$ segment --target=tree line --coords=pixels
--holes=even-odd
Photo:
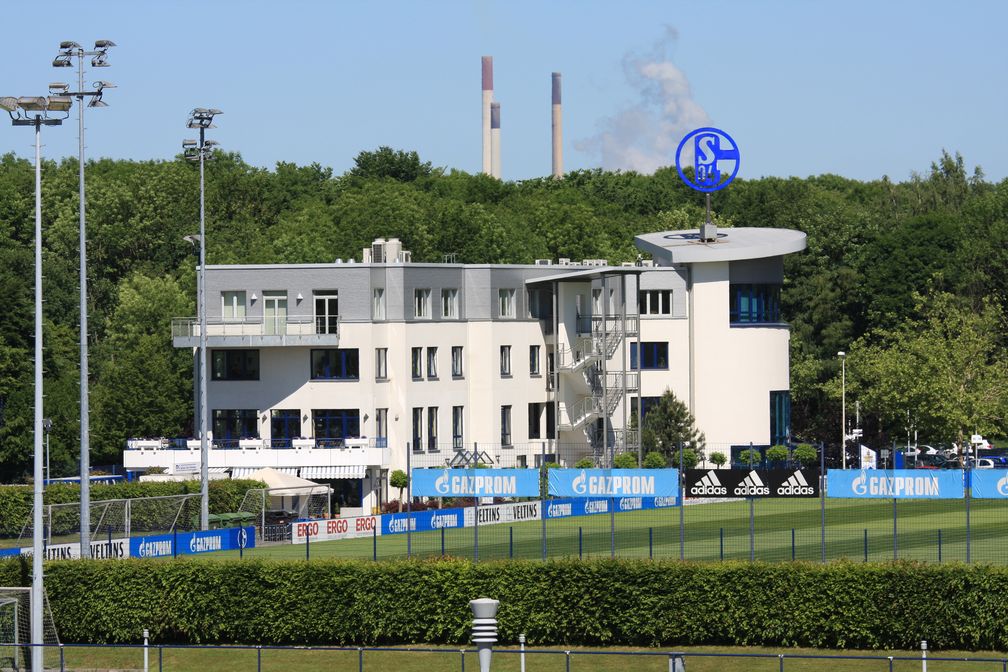
[[[962,157],[944,152],[928,169],[903,181],[857,181],[833,175],[738,180],[713,198],[718,224],[794,228],[808,233],[808,250],[786,257],[783,313],[792,326],[792,440],[839,443],[840,367],[837,351],[846,351],[848,409],[858,404],[867,442],[877,444],[905,438],[908,427],[931,441],[953,440],[975,431],[1003,438],[1008,414],[1004,317],[1008,292],[1008,181],[988,182],[979,168],[969,172]],[[449,254],[460,263],[531,263],[535,258],[607,258],[613,263],[637,258],[632,236],[643,232],[696,226],[703,218],[703,196],[684,186],[673,167],[649,175],[598,170],[573,171],[560,181],[549,177],[513,182],[432,166],[415,153],[384,148],[359,154],[351,171],[338,176],[324,166],[278,163],[272,171],[250,166],[236,153],[218,153],[207,165],[207,263],[325,263],[355,256],[376,237],[398,236],[417,262],[440,262]],[[94,160],[87,164],[89,352],[92,463],[117,464],[128,436],[177,436],[193,432],[192,357],[171,345],[170,318],[195,314],[195,255],[184,237],[198,229],[198,168],[180,158],[170,161]],[[17,481],[30,471],[32,450],[34,185],[32,163],[9,154],[0,158],[0,288],[7,301],[0,328],[0,482]],[[74,473],[79,441],[79,326],[77,162],[70,159],[43,165],[43,248],[45,415],[52,418],[51,459],[53,475]]]

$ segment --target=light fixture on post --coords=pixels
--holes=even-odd
[[[186,127],[199,130],[199,140],[183,140],[183,151],[185,158],[199,162],[200,177],[199,202],[200,206],[199,261],[198,295],[197,299],[199,316],[199,415],[201,462],[201,491],[200,530],[209,530],[208,491],[208,428],[206,364],[207,338],[205,256],[206,247],[205,238],[205,160],[217,143],[205,139],[205,130],[215,127],[213,120],[215,116],[221,114],[221,110],[210,108],[194,108],[190,114]]]
[[[81,557],[90,558],[90,495],[88,345],[87,337],[88,331],[86,253],[85,187],[84,170],[84,98],[90,99],[86,107],[104,107],[108,104],[102,101],[103,89],[115,87],[105,80],[93,83],[94,90],[84,90],[84,56],[91,56],[91,67],[108,67],[107,51],[116,44],[109,40],[97,40],[93,51],[88,51],[74,41],[62,41],[59,46],[60,51],[52,62],[53,67],[73,67],[75,58],[77,67],[77,91],[71,91],[69,85],[58,82],[50,84],[50,91],[65,96],[75,97],[78,102],[78,127],[79,135],[78,158],[79,198],[79,257],[80,313],[80,526]]]
[[[842,369],[842,403],[841,434],[842,438],[841,445],[842,468],[846,470],[846,443],[847,437],[846,422],[845,399],[845,367],[846,353],[840,350],[836,355],[841,359]]]
[[[8,112],[14,126],[32,126],[35,130],[35,302],[34,399],[34,439],[32,545],[32,576],[30,610],[31,614],[31,670],[43,670],[43,623],[42,619],[43,583],[43,520],[42,516],[44,480],[43,471],[42,439],[44,430],[42,362],[43,344],[42,317],[42,255],[41,204],[41,153],[40,132],[42,125],[51,126],[60,125],[69,113],[73,100],[65,95],[44,97],[0,97],[0,108]],[[58,113],[64,116],[50,116],[50,113]]]

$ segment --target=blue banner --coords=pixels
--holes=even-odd
[[[834,470],[827,472],[827,496],[833,498],[898,498],[955,499],[964,497],[963,478],[963,470],[934,470],[912,469],[882,470],[867,469],[863,470]]]
[[[987,498],[1004,499],[1008,498],[1008,471],[1001,469],[992,470],[986,469],[972,471],[972,496],[975,498]]]
[[[583,497],[602,496],[625,497],[676,497],[679,491],[679,473],[677,469],[549,469],[548,474],[549,494],[562,497]]]
[[[539,497],[539,470],[535,469],[417,469],[412,471],[411,495],[416,496],[437,497]]]
[[[408,513],[385,514],[381,516],[381,534],[385,535],[392,534],[405,533],[409,527],[410,531],[421,532],[464,527],[464,509],[458,508],[430,510]]]
[[[171,557],[177,555],[202,553],[225,550],[236,550],[240,548],[255,548],[255,528],[251,526],[219,530],[190,532],[138,537],[131,537],[129,541],[129,557]]]

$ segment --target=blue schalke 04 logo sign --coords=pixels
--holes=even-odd
[[[709,193],[722,189],[732,182],[739,170],[740,160],[738,146],[728,134],[718,128],[704,127],[695,130],[686,135],[680,143],[676,153],[676,166],[681,178],[687,185],[696,190]],[[689,146],[693,147],[693,157],[694,179],[689,179],[683,170],[682,157],[684,149]],[[730,161],[730,173],[726,175],[723,169],[727,169]]]

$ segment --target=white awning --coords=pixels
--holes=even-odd
[[[314,480],[321,479],[361,479],[365,477],[366,471],[366,466],[362,465],[351,465],[347,466],[336,466],[302,467],[300,477]]]
[[[230,470],[226,467],[208,467],[208,473],[225,473]]]

